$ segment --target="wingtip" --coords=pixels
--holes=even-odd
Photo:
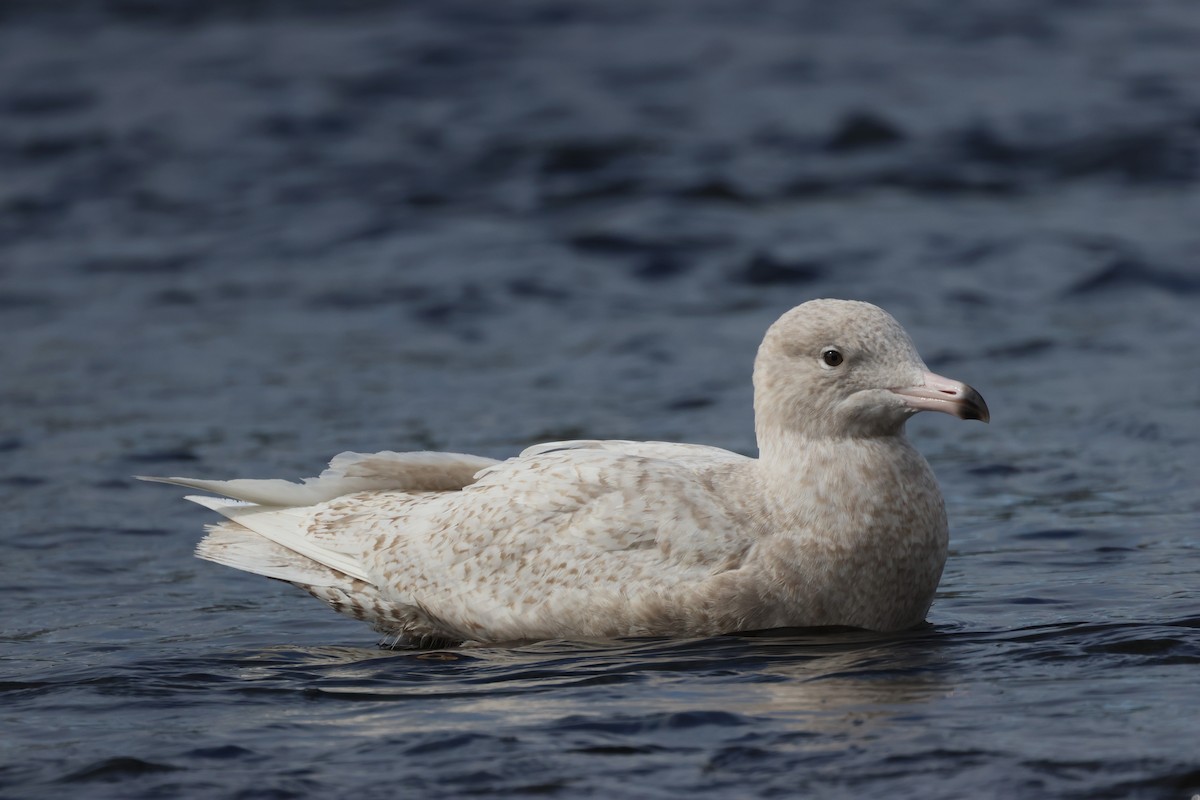
[[[197,504],[214,511],[224,514],[226,510],[251,507],[257,507],[256,504],[246,501],[208,495],[185,495],[183,499]]]

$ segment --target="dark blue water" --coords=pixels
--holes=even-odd
[[[67,0],[0,7],[0,797],[605,797],[1190,798],[1200,790],[1200,85],[1200,14],[1189,0],[1143,4],[1114,2],[386,3]],[[940,477],[952,523],[952,554],[927,627],[900,635],[795,630],[694,641],[563,642],[442,652],[386,651],[365,626],[337,617],[293,588],[191,559],[206,513],[129,474],[300,478],[341,450],[450,449],[503,457],[534,441],[575,436],[696,441],[753,452],[749,365],[764,328],[786,308],[817,295],[860,298],[885,306],[911,331],[932,369],[978,387],[994,412],[990,427],[923,415],[908,427]]]

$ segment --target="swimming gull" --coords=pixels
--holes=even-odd
[[[299,484],[281,480],[217,480],[146,478],[222,495],[187,498],[225,516],[197,546],[198,557],[297,585],[336,609],[412,645],[645,636],[698,636],[775,627],[850,626],[889,632],[921,624],[930,606],[947,556],[948,529],[943,500],[931,469],[903,435],[904,422],[916,411],[931,410],[988,422],[988,407],[974,388],[929,372],[902,326],[883,310],[864,302],[814,299],[789,311],[769,328],[753,362],[754,404],[758,459],[709,446],[656,442],[570,440],[536,445],[505,461],[454,453],[343,453],[318,477]]]

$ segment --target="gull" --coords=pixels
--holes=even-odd
[[[753,374],[757,459],[705,445],[611,440],[560,441],[535,445],[504,461],[460,453],[418,452],[341,453],[320,476],[303,481],[141,477],[220,495],[186,498],[223,515],[197,547],[198,557],[295,585],[337,610],[411,646],[650,636],[696,637],[780,627],[848,626],[879,631],[905,630],[924,621],[947,558],[948,526],[942,495],[929,465],[904,436],[905,420],[923,409],[988,422],[988,406],[973,387],[929,372],[905,330],[887,312],[866,302],[824,299],[801,303],[769,327],[756,355]]]

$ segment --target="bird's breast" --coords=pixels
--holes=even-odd
[[[944,505],[931,469],[921,456],[901,441],[899,447],[872,442],[825,449],[812,448],[794,463],[789,481],[772,485],[767,502],[770,511],[769,533],[757,550],[763,568],[771,572],[774,584],[787,589],[780,605],[790,617],[782,625],[847,625],[883,630],[909,627],[921,622],[932,600],[946,557],[948,538]]]

